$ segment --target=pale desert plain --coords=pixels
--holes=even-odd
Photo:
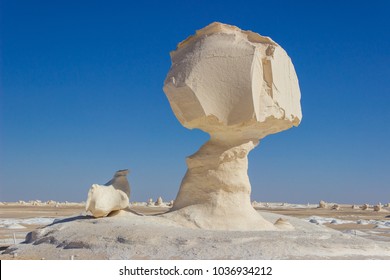
[[[130,184],[127,180],[128,169],[118,170],[105,185],[92,184],[85,203],[33,202],[3,203],[0,207],[0,236],[3,243],[1,259],[168,259],[199,259],[203,260],[220,259],[390,259],[390,210],[388,204],[364,205],[349,205],[323,201],[313,204],[268,203],[251,201],[251,186],[248,174],[248,155],[266,136],[299,126],[302,119],[301,96],[298,80],[292,61],[283,48],[270,38],[251,31],[245,31],[235,26],[214,22],[199,30],[195,34],[178,44],[177,49],[170,53],[172,64],[164,82],[163,88],[172,110],[181,125],[189,129],[199,129],[209,134],[210,138],[198,151],[186,159],[188,169],[182,180],[177,196],[173,201],[166,203],[161,198],[141,203],[132,201]]]

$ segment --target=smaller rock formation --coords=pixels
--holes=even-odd
[[[147,203],[147,206],[154,206],[154,202],[152,198],[150,198]]]
[[[158,197],[157,201],[155,202],[155,206],[161,206],[163,203],[162,197]]]
[[[129,183],[127,179],[127,175],[129,174],[129,170],[127,169],[123,169],[125,170],[120,170],[116,172],[111,180],[104,185],[106,186],[108,186],[112,185],[115,189],[123,191],[130,199],[130,187]]]
[[[318,209],[319,208],[327,208],[327,203],[325,201],[321,200],[319,203]]]
[[[86,204],[86,211],[88,211],[96,218],[100,217],[104,217],[110,214],[111,212],[123,209],[125,209],[129,204],[130,187],[126,177],[128,170],[120,170],[115,173],[113,178],[109,182],[104,185],[93,184],[88,193],[88,196]]]
[[[340,210],[340,206],[338,204],[334,204],[331,208],[333,210]]]
[[[352,209],[358,209],[360,208],[356,205],[352,205]]]
[[[104,217],[111,213],[111,212],[119,210],[124,209],[128,206],[129,202],[129,198],[124,192],[120,190],[116,190],[113,186],[104,186],[96,184],[93,184],[89,191],[88,196],[86,207],[86,211],[90,211],[95,218]]]
[[[369,205],[367,204],[363,204],[361,207],[362,210],[367,210],[369,207]]]
[[[378,212],[382,210],[382,206],[380,202],[379,204],[374,206],[374,211]]]
[[[53,200],[49,200],[45,203],[48,205],[55,205],[56,203],[57,202]]]

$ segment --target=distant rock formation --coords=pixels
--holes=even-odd
[[[111,212],[127,208],[129,204],[130,187],[126,177],[128,170],[120,170],[115,173],[113,178],[109,182],[104,185],[93,184],[88,193],[88,196],[86,204],[86,211],[88,211],[96,218],[100,217],[104,217],[110,214]]]
[[[155,202],[155,206],[162,206],[163,204],[163,202],[162,197],[158,197],[157,201]]]
[[[210,134],[210,140],[202,146],[198,152],[187,158],[188,171],[183,179],[173,206],[167,216],[201,228],[210,229],[249,230],[274,230],[275,226],[266,220],[251,206],[250,199],[251,188],[247,172],[248,166],[248,153],[259,144],[259,139],[299,125],[301,120],[300,91],[294,67],[287,53],[272,39],[250,31],[243,31],[237,27],[215,22],[198,31],[192,36],[179,44],[176,50],[171,52],[172,65],[164,83],[164,91],[175,115],[183,126],[190,129],[200,129]]]
[[[340,206],[338,204],[334,204],[331,208],[333,210],[340,210]]]
[[[375,212],[376,210],[378,212],[382,210],[382,204],[380,203],[377,205],[376,204],[373,208]]]
[[[154,202],[152,198],[149,198],[147,202],[147,206],[154,206]]]
[[[325,201],[321,200],[319,203],[318,209],[319,208],[327,208],[327,203]]]
[[[361,207],[362,210],[367,210],[369,208],[369,204],[363,204]]]

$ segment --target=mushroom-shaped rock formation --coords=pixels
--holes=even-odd
[[[197,128],[210,134],[210,140],[202,146],[198,152],[187,158],[188,171],[182,181],[180,189],[169,216],[195,227],[210,229],[245,230],[275,230],[275,226],[261,217],[252,207],[250,201],[251,187],[247,173],[248,165],[247,154],[266,136],[299,125],[301,119],[300,92],[297,77],[291,60],[285,51],[271,39],[250,31],[244,31],[234,26],[218,23],[212,23],[178,45],[177,49],[171,53],[172,65],[164,83],[164,91],[175,115],[183,126],[190,129]]]
[[[88,196],[86,204],[86,211],[88,211],[96,218],[100,217],[104,217],[114,211],[125,209],[129,205],[130,191],[130,187],[127,178],[128,170],[120,170],[115,173],[113,178],[109,182],[104,185],[93,184],[88,193]]]

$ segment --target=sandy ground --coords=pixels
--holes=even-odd
[[[0,206],[0,222],[14,220],[13,224],[0,226],[0,259],[116,259],[390,259],[390,212],[388,207],[380,211],[353,209],[348,205],[341,205],[341,210],[320,209],[313,206],[296,207],[295,205],[274,204],[254,207],[268,220],[273,222],[281,216],[288,219],[296,230],[292,232],[240,232],[212,231],[182,228],[157,215],[170,209],[165,207],[130,206],[129,211],[122,211],[118,216],[96,219],[86,216],[83,205],[37,206],[10,204]],[[50,226],[23,222],[34,222],[38,218],[48,218],[55,219]],[[27,233],[31,232],[27,244],[12,244],[24,241]]]

